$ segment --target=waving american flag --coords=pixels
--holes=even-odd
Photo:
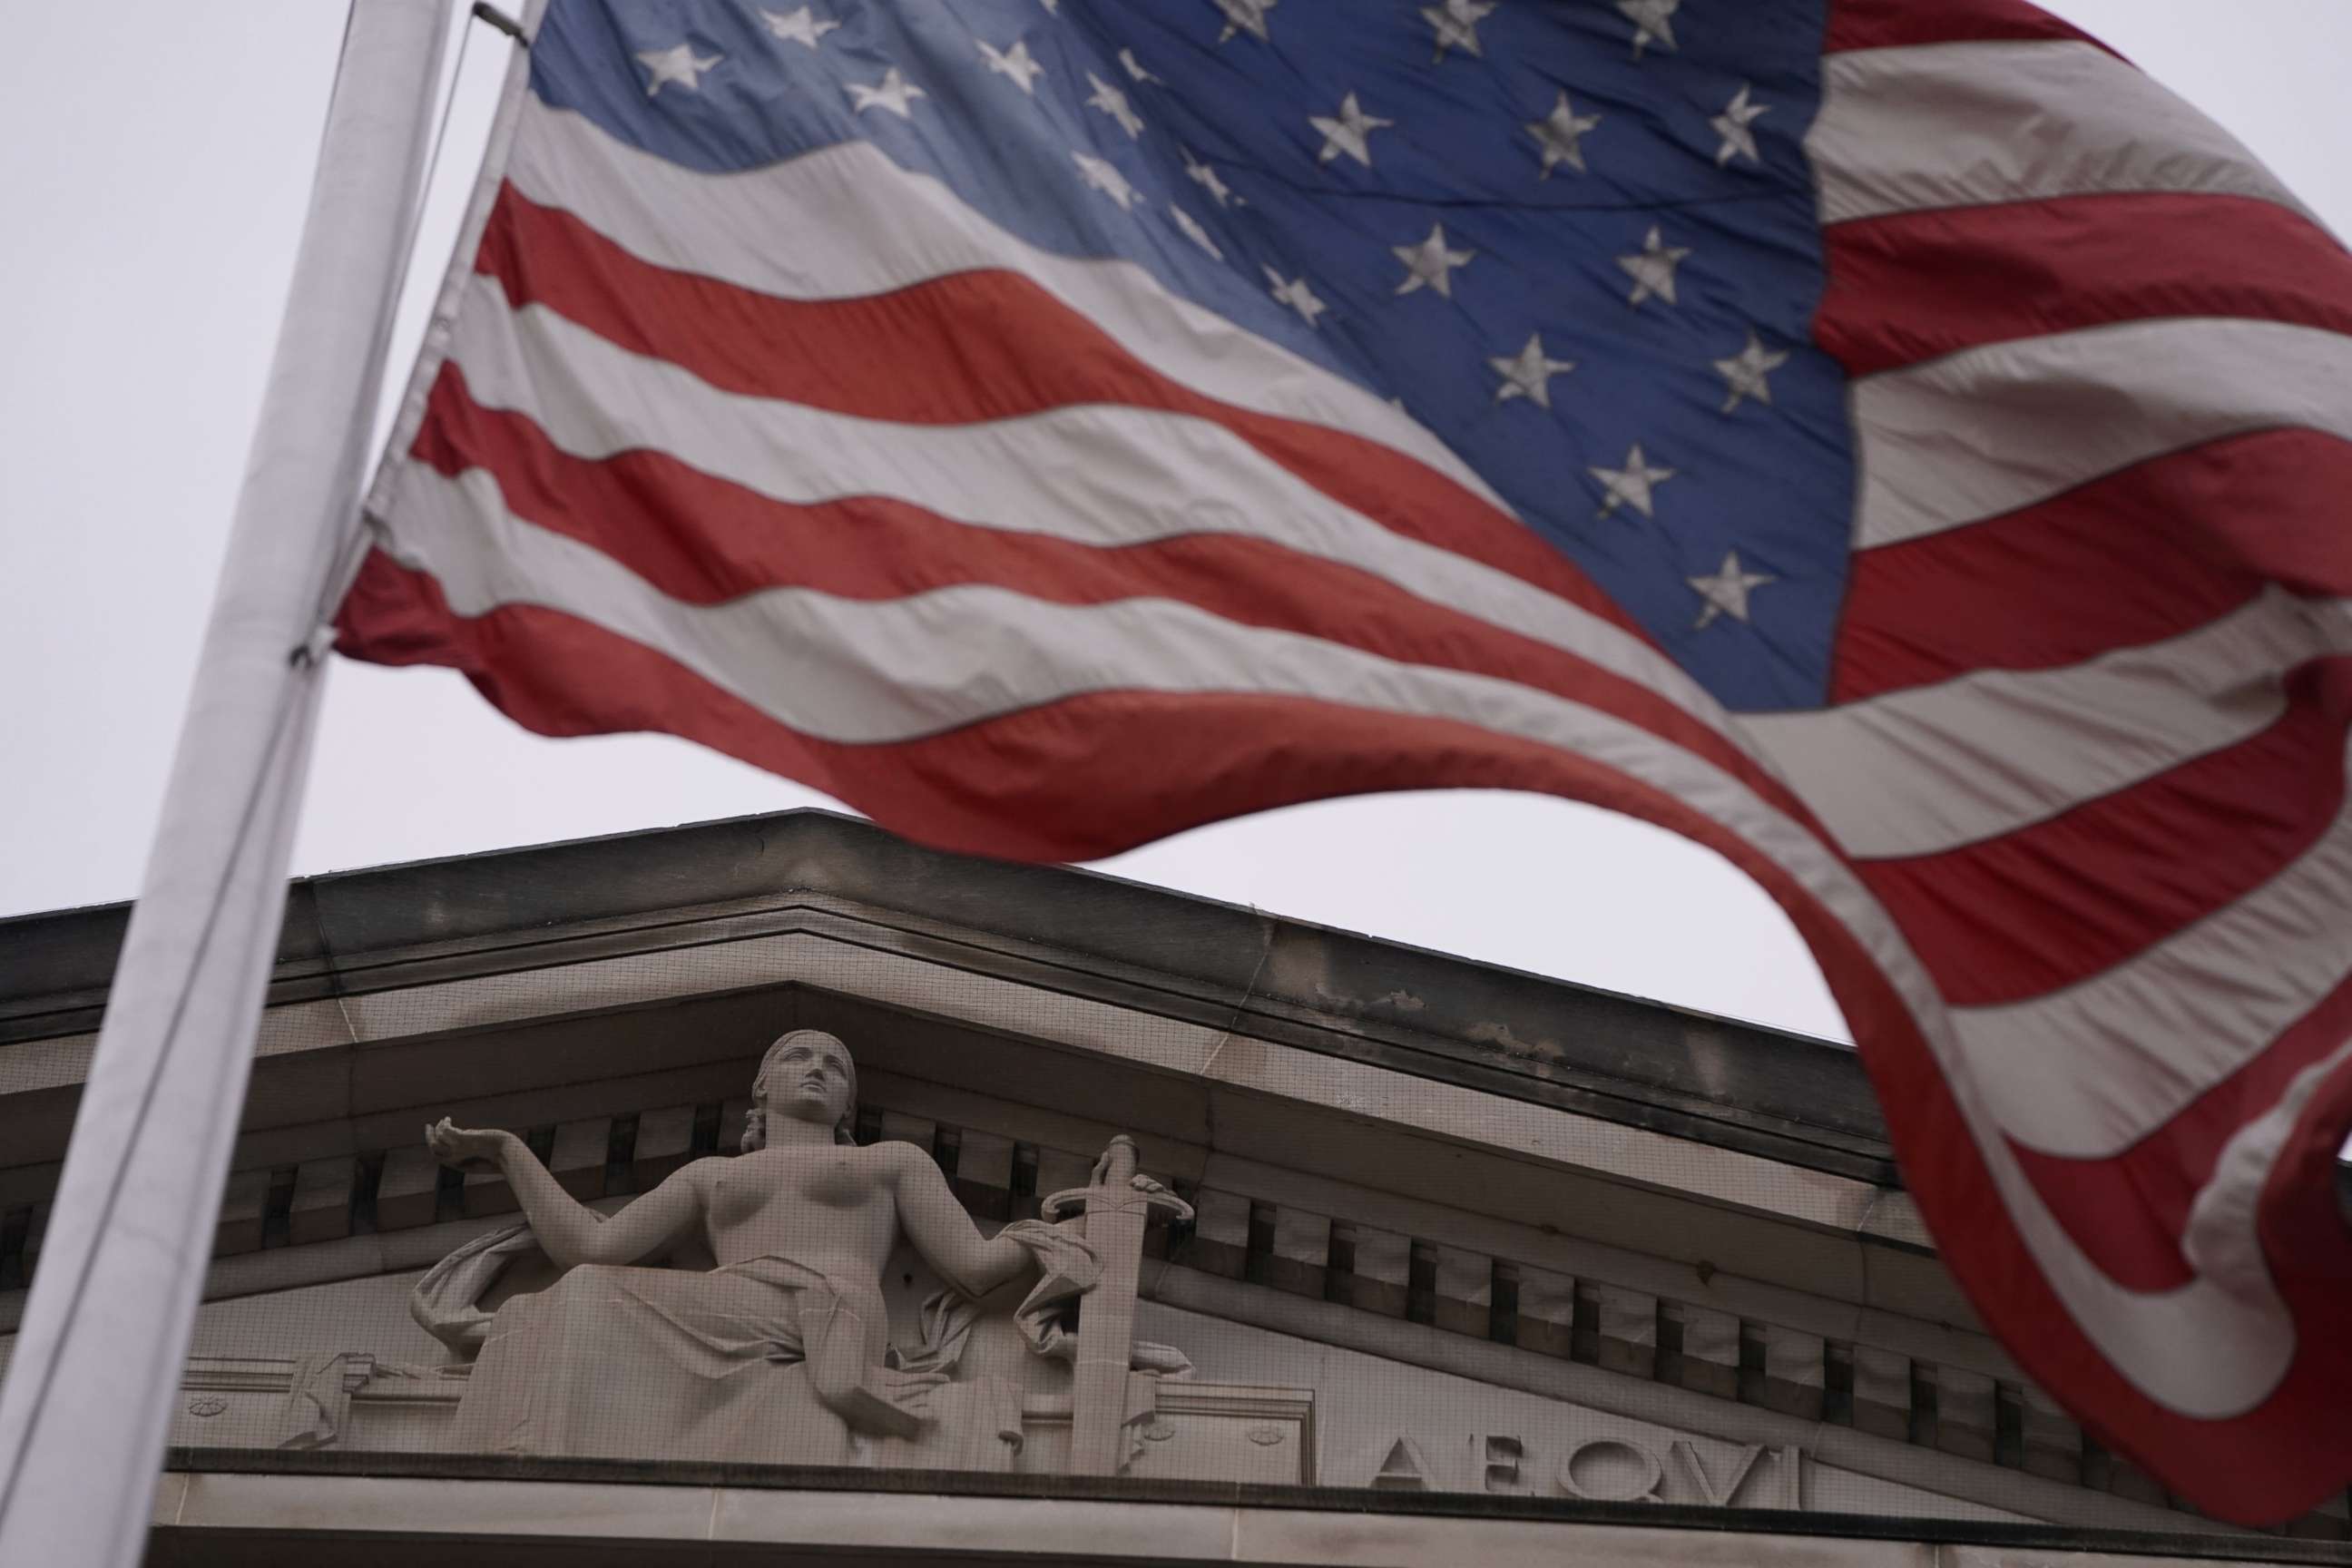
[[[479,199],[371,512],[378,544],[342,614],[346,653],[453,665],[536,731],[667,730],[813,784],[927,841],[1010,856],[1092,858],[1213,818],[1341,793],[1440,785],[1519,786],[1601,803],[1684,831],[1754,874],[1793,915],[1847,1012],[1943,1257],[2028,1372],[2180,1494],[2238,1519],[2281,1518],[2352,1479],[2352,1241],[2330,1180],[2352,1111],[2352,258],[2230,137],[2094,41],[2015,0],[551,0],[510,87]]]

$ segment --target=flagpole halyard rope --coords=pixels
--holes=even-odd
[[[364,563],[372,542],[362,501],[343,524],[338,550],[321,586],[312,638],[289,653],[289,661],[321,658],[332,645],[334,622],[341,603]],[[462,84],[472,29],[460,27],[455,64],[438,117],[430,151],[401,248],[402,259],[394,283],[393,297],[396,301],[404,295],[454,110]],[[468,15],[529,47],[511,20],[478,0]]]

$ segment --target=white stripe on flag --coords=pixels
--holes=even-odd
[[[1404,592],[1556,648],[1653,689],[1712,729],[1723,730],[1721,708],[1683,671],[1633,635],[1514,575],[1396,533],[1334,500],[1213,422],[1170,413],[1096,404],[971,426],[929,426],[880,421],[719,391],[675,364],[627,352],[542,306],[514,310],[495,280],[476,278],[454,329],[452,356],[478,403],[529,416],[561,449],[593,460],[638,447],[666,452],[694,468],[781,501],[807,504],[864,495],[890,496],[968,525],[1113,547],[1201,533],[1254,538],[1365,572]]]
[[[1863,549],[1893,544],[2006,515],[2150,459],[2238,435],[2294,426],[2352,439],[2352,337],[2319,329],[2269,321],[2198,318],[2142,321],[1993,344],[1856,382],[1853,401],[1863,488],[1856,542]]]
[[[2084,1160],[2120,1155],[2254,1057],[2352,974],[2352,940],[2336,914],[2352,903],[2352,801],[2315,847],[2266,884],[2135,958],[2052,996],[1999,1007],[1954,1010],[1953,1026],[2004,1129],[2020,1142],[2048,1153]]]
[[[661,651],[789,727],[819,739],[862,745],[908,741],[1073,696],[1112,689],[1288,695],[1413,717],[1454,721],[1591,758],[1703,803],[1800,860],[1815,858],[1839,886],[1831,893],[1859,922],[1884,921],[1869,894],[1808,833],[1710,764],[1620,719],[1507,679],[1396,661],[1303,634],[1243,626],[1175,599],[1139,598],[1076,606],[1041,600],[993,584],[965,584],[880,601],[850,599],[803,587],[770,588],[710,606],[674,601],[593,547],[513,515],[488,470],[470,468],[454,480],[414,461],[403,468],[388,527],[396,557],[439,580],[456,614],[473,616],[512,603],[556,608]],[[1671,754],[1674,768],[1654,779],[1647,754]]]
[[[1825,60],[1822,107],[1806,143],[1819,178],[1821,218],[1826,225],[1903,212],[2105,193],[2168,192],[2241,195],[2306,210],[2234,137],[2139,70],[2094,45],[2071,41],[1948,43],[1834,54]]]
[[[2300,1071],[2267,1111],[2240,1127],[2221,1151],[2212,1174],[2193,1202],[2182,1239],[2182,1254],[2197,1272],[2242,1298],[2252,1300],[2273,1295],[2275,1289],[2260,1227],[2262,1198],[2288,1139],[2322,1084],[2352,1058],[2352,1042],[2346,1042],[2329,1056]]]
[[[782,298],[808,300],[872,296],[970,269],[1002,269],[1024,275],[1103,331],[1139,361],[1193,391],[1253,411],[1362,434],[1408,454],[1503,510],[1510,510],[1482,478],[1423,426],[1382,398],[1211,310],[1171,294],[1146,269],[1127,261],[1071,259],[1036,248],[995,226],[937,178],[905,169],[868,142],[854,141],[751,172],[714,175],[688,170],[619,142],[578,114],[528,99],[507,179],[530,201],[569,211],[639,259]]]
[[[2303,600],[2274,589],[2238,611],[2179,637],[2047,671],[1982,670],[1936,686],[1911,688],[1834,709],[1738,717],[1736,726],[1762,750],[1850,855],[1863,859],[1906,858],[1947,851],[2048,819],[2078,805],[2150,779],[2185,762],[2244,740],[2275,721],[2286,709],[2281,672],[2315,658],[2352,653],[2352,600]]]

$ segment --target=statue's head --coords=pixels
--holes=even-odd
[[[773,1042],[764,1055],[751,1089],[752,1106],[740,1143],[746,1153],[765,1147],[771,1117],[830,1125],[835,1143],[853,1144],[856,1083],[856,1066],[845,1044],[836,1037],[822,1030],[802,1029],[789,1032]]]

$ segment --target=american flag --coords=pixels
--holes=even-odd
[[[2233,1519],[2281,1519],[2352,1479],[2352,1241],[2331,1178],[2352,1114],[2352,258],[2238,142],[2092,39],[2012,0],[552,0],[510,87],[468,231],[370,511],[377,543],[341,616],[345,653],[457,666],[514,719],[544,733],[666,730],[806,782],[929,842],[1009,856],[1087,858],[1223,816],[1339,794],[1453,784],[1549,790],[1665,824],[1728,856],[1781,901],[1819,956],[1877,1083],[1905,1172],[1951,1269],[2029,1373],[2180,1495]]]

